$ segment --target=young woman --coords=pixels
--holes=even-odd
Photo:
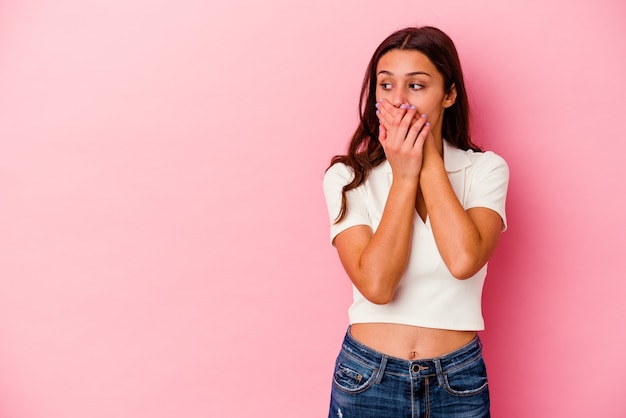
[[[484,328],[481,306],[482,289],[489,260],[506,225],[505,202],[508,183],[508,167],[502,158],[491,152],[482,152],[470,139],[468,101],[459,60],[454,44],[446,34],[433,27],[406,28],[390,35],[376,50],[366,71],[360,99],[361,121],[352,138],[347,154],[334,157],[324,177],[324,190],[331,221],[331,240],[354,287],[354,300],[349,310],[350,323],[335,368],[329,416],[342,418],[427,417],[488,417],[490,407],[486,372],[477,331]]]

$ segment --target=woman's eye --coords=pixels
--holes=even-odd
[[[409,88],[412,89],[417,90],[423,88],[423,85],[422,85],[418,83],[411,83],[410,85],[409,83]]]
[[[387,90],[391,89],[391,83],[382,82],[381,84],[380,82],[380,86],[383,88],[381,89]]]

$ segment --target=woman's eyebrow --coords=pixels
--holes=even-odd
[[[429,77],[433,77],[431,75],[426,72],[422,71],[416,71],[414,72],[406,73],[405,76],[408,77],[419,75],[425,75]],[[378,72],[378,75],[382,75],[380,74],[392,76],[395,75],[391,72],[386,70],[382,70]]]

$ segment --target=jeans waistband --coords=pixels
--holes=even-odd
[[[376,380],[380,379],[384,373],[390,373],[398,375],[421,378],[435,376],[442,380],[443,375],[459,368],[481,357],[482,355],[482,345],[478,335],[470,342],[464,346],[454,351],[439,357],[424,359],[420,359],[411,361],[390,356],[369,348],[352,337],[350,333],[350,327],[348,327],[342,346],[345,353],[350,355],[362,363],[369,365],[378,370],[379,377]]]

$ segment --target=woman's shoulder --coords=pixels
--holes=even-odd
[[[472,165],[489,168],[506,167],[508,168],[508,164],[504,158],[495,152],[490,150],[476,151],[471,149],[467,150],[457,150],[464,153],[467,158],[471,161]]]
[[[481,152],[475,152],[474,155],[476,159],[475,164],[480,167],[484,170],[491,171],[499,171],[508,173],[509,169],[507,163],[503,157],[492,151],[489,150]]]
[[[336,180],[345,180],[350,181],[354,178],[355,172],[354,168],[342,162],[336,162],[327,169],[324,175],[324,182]],[[382,173],[391,172],[390,166],[387,160],[386,160],[371,169],[367,176],[366,181],[373,177],[377,177]]]
[[[330,165],[327,169],[325,173],[326,175],[330,173],[332,174],[345,173],[354,173],[354,169],[347,164],[343,162],[339,161],[340,162],[335,162]]]
[[[324,183],[330,181],[339,180],[337,179],[351,181],[354,176],[354,169],[346,164],[341,162],[336,162],[328,168],[324,174]]]
[[[469,150],[467,151],[463,151],[470,161],[469,169],[473,179],[476,181],[486,182],[507,183],[510,175],[508,165],[504,158],[492,150],[480,151]]]
[[[354,172],[353,168],[342,162],[336,162],[328,168],[324,174],[322,183],[325,194],[340,193],[345,185],[349,184],[354,178]]]

